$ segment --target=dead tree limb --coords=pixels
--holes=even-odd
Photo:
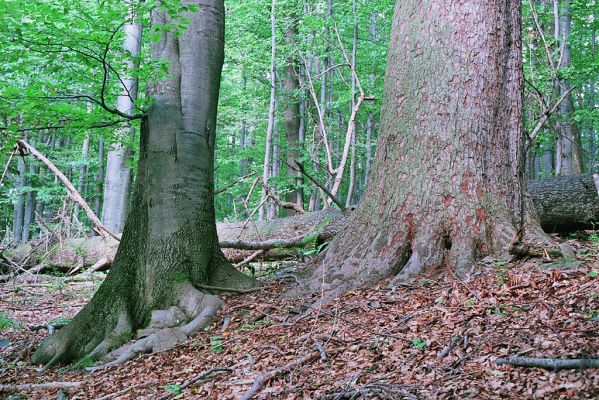
[[[280,207],[285,209],[289,209],[293,210],[298,213],[301,214],[305,213],[305,210],[301,207],[294,203],[281,200],[279,196],[274,193],[271,187],[262,180],[261,179],[261,183],[266,193],[267,197],[269,197]]]
[[[557,370],[570,369],[595,368],[599,368],[599,359],[565,359],[543,358],[520,357],[514,356],[516,357],[503,358],[499,358],[494,362],[498,365],[508,364],[509,365],[520,367],[540,368],[557,371]]]
[[[50,383],[32,384],[18,384],[0,385],[0,392],[11,392],[28,391],[45,390],[64,389],[77,388],[81,386],[84,382],[48,382]]]
[[[298,167],[294,167],[286,163],[289,167],[296,171],[300,172],[304,175],[326,194],[340,209],[341,211],[345,211],[346,209],[343,203],[324,185],[319,182],[307,172],[301,163],[297,161],[294,162]]]
[[[229,183],[223,187],[215,190],[213,195],[217,195],[222,193],[226,191],[240,182],[241,182],[248,178],[257,175],[254,173],[249,173]]]
[[[316,351],[295,360],[281,367],[272,370],[262,374],[257,377],[250,388],[237,400],[248,400],[252,398],[264,385],[267,382],[281,374],[285,373],[298,366],[311,361],[320,357],[320,352]]]
[[[286,239],[272,239],[263,241],[255,242],[240,240],[225,241],[221,240],[219,243],[221,248],[233,248],[243,250],[270,250],[276,248],[281,248],[298,247],[307,244],[310,239],[317,237],[317,232],[310,232],[310,233]]]
[[[32,146],[23,140],[16,140],[16,146],[23,151],[25,151],[33,156],[48,167],[63,183],[66,187],[70,197],[82,207],[88,217],[95,225],[94,230],[99,234],[106,237],[110,236],[120,242],[120,238],[108,230],[102,223],[65,175],[49,160],[44,155],[40,153]]]
[[[193,378],[184,382],[185,383],[181,384],[178,391],[181,391],[204,379],[208,378],[211,375],[222,372],[232,372],[232,368],[219,367],[215,367],[201,373]],[[173,392],[164,395],[158,398],[158,400],[165,400],[176,394]]]

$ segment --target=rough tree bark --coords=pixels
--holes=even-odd
[[[183,339],[195,329],[200,328],[222,303],[216,296],[203,293],[195,287],[206,285],[246,288],[255,285],[254,280],[243,275],[227,262],[218,245],[213,202],[213,170],[217,103],[224,50],[224,6],[222,0],[193,1],[199,8],[199,12],[188,12],[181,15],[189,20],[188,28],[178,36],[171,32],[164,32],[160,41],[152,45],[151,55],[153,59],[168,59],[170,64],[170,78],[148,84],[148,94],[153,103],[142,122],[138,170],[132,205],[112,270],[91,300],[66,328],[46,339],[32,356],[32,362],[53,364],[81,359],[94,360],[128,340],[138,328],[149,327],[139,334],[147,336],[140,351],[164,348]],[[152,24],[162,24],[171,20],[167,13],[153,11]]]
[[[535,246],[549,240],[530,211],[531,204],[524,195],[522,129],[523,76],[522,71],[520,1],[450,0],[404,0],[396,4],[390,44],[380,135],[374,169],[363,201],[350,218],[346,229],[335,237],[321,259],[316,262],[317,270],[303,282],[303,290],[323,292],[329,299],[344,291],[368,284],[391,275],[407,278],[428,268],[442,266],[455,270],[472,265],[475,260],[488,254],[503,252],[521,236]]]

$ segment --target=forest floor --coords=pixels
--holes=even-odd
[[[558,358],[599,358],[599,272],[597,236],[584,235],[568,241],[577,249],[577,262],[552,261],[534,259],[509,262],[486,259],[461,280],[448,271],[435,271],[400,285],[385,281],[373,287],[352,292],[325,306],[305,306],[307,300],[281,300],[280,295],[294,283],[286,280],[271,280],[263,291],[237,296],[225,295],[226,304],[208,329],[190,341],[165,352],[145,355],[127,363],[90,373],[65,368],[55,369],[41,375],[27,362],[33,350],[48,333],[43,327],[56,318],[70,318],[87,302],[99,282],[76,282],[58,278],[36,284],[0,284],[0,361],[0,384],[75,381],[83,384],[68,393],[70,399],[148,399],[165,398],[214,399],[239,399],[257,382],[256,399],[345,399],[372,398],[391,399],[514,398],[559,398],[578,399],[599,397],[599,373],[598,369],[551,371],[535,368],[522,368],[495,364],[496,358],[515,355]],[[18,398],[58,398],[55,390],[30,393]],[[215,367],[223,367],[186,388],[180,389],[185,382]],[[256,380],[262,375],[263,384]]]

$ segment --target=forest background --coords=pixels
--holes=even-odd
[[[215,187],[228,189],[215,197],[217,221],[243,220],[249,217],[269,219],[292,214],[300,208],[311,211],[329,207],[321,190],[291,168],[296,161],[337,196],[345,206],[357,205],[365,188],[375,152],[387,48],[394,1],[383,0],[323,1],[249,1],[226,1],[226,60],[222,75],[218,118]],[[145,86],[148,79],[166,75],[167,64],[150,60],[149,48],[163,30],[185,28],[165,25],[149,27],[148,11],[159,4],[174,15],[187,11],[176,1],[132,3],[116,1],[15,1],[3,2],[0,77],[0,165],[7,165],[16,139],[25,139],[61,169],[111,231],[121,232],[136,166],[139,120],[134,117],[148,108]],[[549,1],[524,1],[522,5],[526,132],[535,139],[527,155],[527,175],[530,180],[597,170],[599,112],[596,89],[599,66],[596,38],[598,7],[595,0]],[[15,157],[3,176],[0,215],[3,243],[23,242],[35,237],[45,237],[57,230],[68,236],[87,236],[92,225],[83,211],[67,197],[64,185],[32,157]],[[133,108],[123,109],[119,102],[126,79],[135,84],[137,94]],[[139,35],[139,42],[122,47],[130,30]]]

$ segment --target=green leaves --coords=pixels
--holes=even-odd
[[[220,335],[216,335],[218,336],[211,336],[210,341],[210,347],[213,352],[217,354],[218,354],[222,353],[223,349],[222,336]]]

